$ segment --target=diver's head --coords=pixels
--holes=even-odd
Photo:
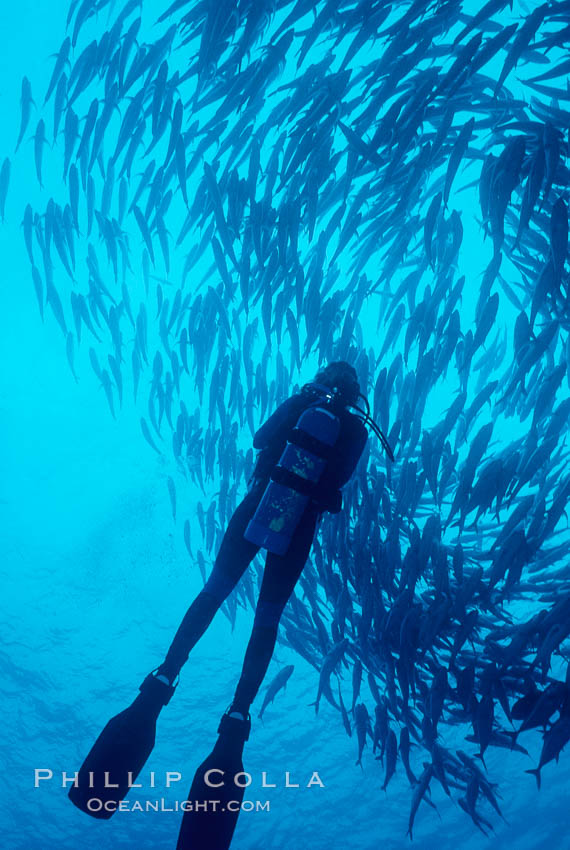
[[[357,403],[360,392],[360,388],[356,371],[347,361],[335,361],[330,363],[324,368],[318,371],[314,379],[315,383],[323,385],[337,391],[343,404],[348,405],[353,405]]]

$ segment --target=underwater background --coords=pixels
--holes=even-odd
[[[246,459],[252,431],[293,388],[311,379],[321,361],[316,344],[303,351],[309,332],[322,341],[323,359],[342,356],[357,363],[371,404],[379,375],[404,348],[409,317],[435,279],[424,257],[424,219],[436,188],[441,191],[456,133],[440,161],[413,172],[422,134],[431,130],[427,117],[409,151],[411,165],[387,179],[379,194],[413,195],[409,208],[379,208],[372,170],[387,167],[336,128],[335,146],[343,155],[334,162],[334,182],[354,170],[350,198],[367,184],[362,228],[377,215],[379,229],[360,246],[366,254],[355,280],[352,264],[361,235],[347,241],[320,284],[322,300],[336,289],[358,294],[360,274],[381,285],[378,293],[337,303],[321,322],[300,320],[304,310],[317,316],[323,305],[290,302],[301,344],[297,363],[287,318],[279,336],[273,326],[268,356],[261,302],[253,299],[258,287],[270,287],[253,258],[248,310],[215,214],[207,205],[202,158],[212,163],[221,135],[199,154],[187,188],[189,199],[203,193],[186,243],[175,246],[187,210],[177,190],[166,220],[171,255],[166,259],[154,235],[156,261],[149,274],[143,235],[133,214],[123,220],[132,267],[115,272],[101,221],[87,238],[87,209],[81,189],[80,223],[75,238],[77,275],[68,276],[52,244],[53,283],[65,307],[66,335],[42,293],[43,322],[34,289],[22,223],[27,205],[45,217],[49,198],[66,205],[69,185],[62,181],[64,118],[53,143],[53,101],[42,104],[65,33],[69,3],[21,3],[0,8],[1,160],[11,159],[0,242],[2,260],[0,417],[3,452],[0,501],[2,533],[2,648],[1,832],[6,847],[86,848],[175,847],[181,812],[122,813],[102,824],[75,810],[61,785],[61,771],[75,771],[106,720],[129,703],[147,672],[159,664],[186,609],[204,582],[195,555],[202,550],[207,567],[215,556],[202,539],[198,502],[207,510],[220,491],[220,471],[199,481],[196,462],[181,464],[172,449],[172,430],[164,419],[155,452],[142,432],[156,351],[161,350],[160,305],[166,297],[172,306],[176,290],[206,296],[222,277],[209,240],[218,232],[236,297],[221,288],[232,333],[226,351],[243,353],[242,332],[258,318],[249,362],[240,365],[241,396],[231,399],[229,379],[221,398],[231,418],[223,423],[210,397],[223,318],[209,303],[199,334],[216,344],[204,374],[182,374],[180,394],[191,416],[197,408],[203,433],[237,423],[229,441]],[[258,720],[264,690],[256,700],[243,762],[254,780],[245,798],[271,801],[270,812],[242,812],[232,846],[237,848],[328,847],[338,843],[361,849],[405,847],[412,792],[401,762],[384,792],[384,769],[367,743],[361,768],[356,766],[357,736],[347,737],[338,712],[324,700],[314,714],[319,671],[284,642],[278,644],[266,683],[287,663],[296,666],[286,688]],[[567,753],[543,768],[541,791],[524,771],[538,764],[542,743],[539,729],[520,737],[529,755],[490,746],[485,755],[486,777],[496,785],[503,821],[484,800],[479,805],[494,829],[486,838],[457,803],[460,789],[448,796],[436,780],[430,784],[435,811],[422,804],[414,822],[414,844],[428,848],[567,848],[567,792],[570,776]],[[211,747],[220,716],[232,697],[254,616],[244,595],[237,605],[218,616],[190,655],[174,700],[159,719],[156,747],[129,799],[164,798],[167,805],[186,798],[194,769]],[[494,290],[501,295],[485,346],[497,354],[496,340],[508,340],[478,385],[476,373],[467,385],[466,410],[486,382],[499,381],[470,436],[491,420],[494,426],[486,462],[535,429],[520,411],[527,399],[513,385],[513,407],[508,416],[498,401],[512,376],[513,328],[521,310],[531,314],[534,280],[506,256]],[[446,213],[459,210],[463,233],[458,245],[443,224],[435,236],[439,262],[453,268],[454,282],[465,276],[458,305],[462,334],[476,329],[480,280],[494,257],[493,235],[484,237],[478,183],[492,124],[482,123],[473,151],[456,174]],[[124,276],[135,315],[144,304],[148,315],[149,365],[143,365],[135,403],[130,358],[137,331],[122,314],[122,405],[115,380],[113,416],[88,350],[93,346],[104,369],[115,342],[107,330],[98,342],[84,323],[79,343],[69,292],[87,292],[88,241],[93,245],[105,283],[119,301]],[[500,600],[521,623],[566,593],[567,518],[549,531],[559,551],[535,588],[532,572],[519,596]],[[421,429],[436,429],[461,386],[461,361],[450,356],[449,369],[431,384],[423,371],[427,401],[420,415]],[[566,359],[565,299],[550,293],[539,306],[536,334],[556,315],[560,330],[531,380],[533,389]],[[389,302],[418,260],[422,275],[402,314],[401,332],[376,364],[392,316],[383,321]],[[565,454],[549,456],[516,500],[538,491],[549,509],[565,475]],[[306,271],[318,262],[317,240],[342,198],[333,194],[315,228],[299,223],[299,256]],[[490,36],[548,6],[557,28],[568,14],[565,4],[515,3],[496,14]],[[260,125],[280,97],[285,107],[276,129],[257,137],[265,176],[272,147],[289,120],[287,88],[253,108]],[[464,535],[465,552],[487,550],[510,515],[512,505],[486,513],[478,534]],[[104,3],[81,27],[71,58],[108,30],[121,5]],[[144,1],[124,27],[141,14],[141,41],[155,42],[182,13],[154,27],[168,4]],[[562,87],[562,104],[543,98],[561,135],[561,165],[547,211],[564,192],[568,126]],[[445,713],[438,729],[445,748],[477,752],[468,718],[455,725]],[[520,79],[543,70],[530,49],[506,84],[513,97],[528,103],[534,95]],[[394,477],[383,484],[394,500],[405,459],[421,461],[420,441],[395,444]],[[134,90],[113,108],[104,134],[106,165]],[[228,143],[226,156],[247,179],[252,134]],[[18,152],[22,78],[30,79],[35,105]],[[197,53],[197,41],[168,53],[169,70],[184,73]],[[221,80],[228,98],[238,98],[223,130],[229,133],[244,108],[234,74]],[[298,76],[294,43],[283,69],[267,82],[270,92]],[[375,39],[348,63],[353,72],[382,56],[382,41]],[[33,154],[41,115],[47,127],[40,188]],[[345,316],[358,300],[359,312],[350,348],[339,348]],[[399,219],[410,241],[401,252],[381,238]],[[102,96],[102,77],[73,104],[83,124],[92,97]],[[326,56],[331,45],[321,32],[300,70]],[[550,674],[564,680],[565,634],[556,646]],[[306,3],[306,14],[296,26],[299,44],[322,4]],[[142,152],[127,181],[130,201],[146,164]],[[544,418],[569,395],[566,370]],[[339,667],[345,704],[352,703],[351,668]],[[268,41],[260,33],[242,57],[244,68]],[[420,743],[412,749],[412,763],[418,776],[428,755]],[[421,529],[434,502],[427,486],[417,521]],[[254,390],[260,380],[273,387],[266,411]],[[401,414],[396,391],[390,399],[388,433]],[[347,499],[351,525],[359,526],[357,490]],[[468,97],[456,110],[457,133],[470,117]],[[245,480],[229,470],[234,502],[245,490]],[[484,71],[497,81],[506,54],[504,50]],[[358,82],[338,99],[357,111]],[[459,530],[450,523],[441,539],[453,552]],[[479,9],[475,4],[450,4],[450,26],[461,6],[468,17]],[[99,194],[105,181],[98,161],[88,165]],[[216,116],[216,100],[199,112],[200,128]],[[34,787],[34,769],[52,769],[54,779]],[[385,250],[398,261],[389,277],[381,278]],[[510,207],[519,214],[528,163]],[[389,465],[376,443],[370,457],[378,471]],[[567,40],[549,49],[547,64],[560,60]],[[274,29],[295,4],[276,4]],[[363,680],[361,697],[373,718],[374,699]],[[413,343],[406,371],[419,370],[420,356]],[[182,781],[165,789],[165,771],[181,771]],[[453,476],[440,513],[446,517],[454,497]],[[335,45],[334,69],[338,70],[348,40]],[[460,471],[470,447],[463,440],[455,464]],[[390,11],[396,21],[411,5],[394,3]],[[548,224],[537,218],[533,226],[549,242]],[[168,129],[153,155],[167,156]],[[326,787],[304,787],[316,770]],[[212,4],[188,3],[199,19]],[[508,219],[507,241],[510,254],[516,229]],[[369,82],[361,81],[360,103],[367,104]],[[497,705],[496,725],[512,729]],[[301,788],[283,788],[286,770]],[[424,4],[428,18],[447,4]],[[189,128],[193,119],[191,97],[183,120]],[[538,502],[522,518],[528,531]],[[223,515],[216,516],[216,541],[223,532]],[[278,788],[261,788],[262,771]],[[520,307],[505,292],[503,280],[520,299]],[[169,479],[176,487],[176,519],[173,510]],[[148,788],[149,771],[156,771],[157,789]],[[329,264],[337,246],[336,235],[327,251]],[[442,38],[453,63],[452,38]],[[528,240],[528,255],[538,257],[536,244]],[[567,293],[566,268],[562,268],[561,291]],[[188,137],[188,159],[198,145]],[[261,562],[249,568],[256,582]],[[422,592],[433,582],[429,567]],[[187,520],[192,556],[184,539]],[[332,618],[334,604],[322,596]],[[311,151],[296,165],[299,174]],[[195,362],[206,355],[196,346]]]

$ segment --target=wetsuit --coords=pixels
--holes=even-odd
[[[366,445],[367,431],[360,419],[345,408],[334,410],[341,423],[340,433],[331,459],[321,478],[318,489],[306,508],[286,553],[281,556],[268,552],[251,635],[246,652],[241,675],[232,704],[232,709],[242,712],[245,716],[262,683],[274,650],[280,617],[307,560],[318,520],[324,510],[339,512],[342,502],[340,489],[350,478]],[[315,402],[315,398],[303,393],[290,396],[255,433],[253,444],[260,451],[247,493],[232,515],[223,538],[210,576],[184,617],[159,672],[173,680],[187,659],[189,652],[207,628],[217,610],[233,589],[261,547],[244,539],[244,532],[255,511],[273,470],[285,446],[288,435],[304,409]]]

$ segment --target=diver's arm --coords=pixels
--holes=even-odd
[[[298,416],[307,402],[306,397],[303,397],[299,394],[294,394],[285,400],[261,426],[256,432],[253,439],[253,446],[256,450],[260,450],[266,447],[283,428],[292,427],[295,423],[295,416]],[[302,406],[299,401],[303,401]]]
[[[351,439],[347,441],[345,449],[339,457],[337,468],[337,474],[340,487],[344,486],[351,478],[357,466],[366,444],[368,437],[368,433],[366,427],[358,420],[356,433]]]
[[[359,420],[355,426],[356,433],[347,435],[337,456],[333,462],[334,466],[330,473],[326,473],[316,487],[313,498],[321,510],[325,510],[331,513],[338,513],[342,508],[342,496],[341,489],[351,478],[359,461],[367,441],[368,433],[364,425]],[[334,475],[334,484],[332,480]]]

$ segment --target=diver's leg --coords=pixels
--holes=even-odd
[[[149,673],[139,688],[140,692],[129,707],[114,717],[106,725],[88,754],[78,774],[78,781],[70,792],[70,799],[83,811],[93,814],[90,804],[94,797],[113,804],[112,813],[126,794],[148,758],[154,744],[157,719],[163,706],[169,703],[175,689],[173,682],[187,658],[191,649],[207,627],[218,608],[242,575],[259,548],[243,538],[244,530],[256,507],[260,494],[254,487],[235,510],[225,533],[211,575],[204,588],[191,605],[178,630],[166,657],[157,674]],[[235,733],[236,719],[225,718],[224,729],[240,736],[242,746],[248,734],[244,725],[236,724],[242,730]],[[114,781],[109,784],[110,775]]]
[[[284,556],[268,553],[253,625],[252,633],[246,651],[241,675],[229,713],[238,712],[246,718],[250,707],[263,681],[274,650],[280,617],[289,598],[302,572],[311,548],[317,521],[317,514],[313,511],[308,511],[303,518]]]
[[[164,676],[170,683],[175,679],[188,657],[190,651],[208,627],[218,609],[236,585],[247,567],[258,551],[260,547],[244,539],[244,531],[256,508],[260,495],[258,491],[251,489],[233,513],[223,538],[211,573],[206,583],[188,609],[175,635],[164,661],[159,667],[157,675]]]

